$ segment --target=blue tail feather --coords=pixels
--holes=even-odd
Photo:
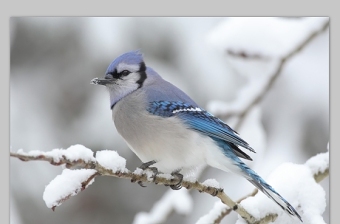
[[[224,155],[231,159],[234,163],[241,171],[244,177],[268,197],[274,201],[285,211],[289,214],[293,216],[296,216],[302,223],[302,218],[294,208],[294,207],[290,205],[290,203],[283,198],[280,194],[275,191],[273,187],[272,187],[254,171],[250,168],[243,162],[240,159],[233,151],[232,146],[227,142],[223,141],[219,139],[213,138],[220,147]]]
[[[240,167],[243,167],[243,170],[248,176],[247,180],[250,182],[261,191],[268,197],[275,201],[280,207],[291,215],[298,217],[302,223],[302,218],[294,208],[295,207],[291,206],[289,202],[287,201],[278,193],[267,183],[266,184],[265,180],[260,177],[256,172],[252,170],[248,167],[242,162],[244,164],[240,164]]]

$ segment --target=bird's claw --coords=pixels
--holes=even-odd
[[[152,177],[154,182],[157,184],[155,181],[157,176],[159,173],[158,169],[155,167],[149,167],[152,165],[156,163],[157,162],[153,160],[148,162],[142,164],[142,165],[138,167],[143,170],[150,169],[153,173]],[[178,183],[170,185],[169,184],[165,184],[165,186],[170,186],[170,188],[174,190],[178,190],[182,188],[182,186],[181,184],[183,180],[183,175],[178,172],[180,171],[176,171],[171,173],[172,176],[176,176],[179,180]],[[136,182],[142,187],[146,187],[146,186],[142,184],[144,183],[141,181]],[[136,181],[135,179],[131,179],[131,182],[135,182]]]
[[[151,161],[144,163],[140,166],[138,167],[143,170],[144,170],[148,168],[152,165],[156,163],[157,162],[153,160]]]
[[[155,167],[149,167],[152,165],[156,163],[157,162],[153,160],[148,162],[142,164],[142,165],[138,167],[143,170],[149,169],[153,172],[153,176],[152,176],[154,183],[156,178],[156,177],[158,173],[158,169]],[[146,186],[142,184],[144,183],[141,181],[136,182],[142,187],[146,187]],[[131,178],[132,183],[133,182],[135,182],[136,180],[133,181]]]
[[[153,182],[155,182],[157,175],[158,173],[159,175],[159,172],[157,168],[155,167],[150,167],[147,169],[149,169],[153,172],[152,179],[153,177]]]
[[[144,186],[142,181],[138,181],[137,183],[142,187],[146,187],[145,184]]]
[[[180,190],[182,187],[181,182],[182,184],[183,179],[183,175],[178,172],[180,171],[177,171],[170,174],[179,178],[179,182],[173,185],[170,185],[170,188],[174,190]]]
[[[170,185],[170,188],[174,190],[180,190],[182,187],[183,186],[179,183],[175,185]]]

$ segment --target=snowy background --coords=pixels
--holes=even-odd
[[[12,152],[19,149],[49,151],[56,148],[66,148],[76,144],[81,144],[94,151],[107,149],[116,151],[126,159],[126,167],[132,171],[141,164],[138,158],[130,151],[116,131],[112,121],[108,95],[104,87],[90,85],[90,79],[103,76],[107,67],[114,58],[127,51],[139,49],[143,52],[146,63],[157,71],[166,79],[184,90],[201,106],[221,117],[237,112],[260,92],[265,82],[277,68],[279,59],[291,51],[312,32],[327,22],[327,18],[247,18],[190,17],[96,18],[28,18],[11,18],[10,107],[10,144]],[[329,139],[329,30],[326,29],[285,64],[281,72],[261,102],[249,112],[238,132],[258,153],[251,155],[254,161],[248,164],[266,179],[273,169],[286,162],[303,164],[311,157],[321,152],[326,152]],[[56,176],[62,173],[62,168],[53,166],[45,162],[24,162],[11,157],[10,162],[10,224],[81,223],[139,223],[152,208],[164,196],[170,195],[167,187],[150,184],[145,189],[125,179],[98,177],[92,185],[78,195],[70,199],[53,211],[47,207],[43,199],[45,188]],[[162,223],[194,223],[210,211],[218,199],[192,190],[192,205],[180,206]],[[208,167],[202,174],[200,181],[212,178],[217,180],[229,196],[236,200],[252,191],[254,187],[243,178]],[[329,177],[320,183],[326,194],[326,209],[323,216],[325,222],[329,224]],[[223,219],[222,223],[235,223],[237,218],[236,212]],[[227,122],[232,126],[238,123],[236,117],[228,117]]]

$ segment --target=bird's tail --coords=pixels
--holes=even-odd
[[[301,216],[297,212],[292,206],[263,179],[254,171],[248,167],[245,163],[240,160],[239,155],[235,153],[235,149],[228,143],[219,139],[213,138],[216,142],[219,147],[216,151],[211,149],[207,157],[207,163],[212,166],[225,171],[230,171],[243,176],[267,196],[274,201],[285,211],[292,216],[298,218],[302,222]],[[220,149],[223,149],[222,152],[225,156],[220,156]]]
[[[277,203],[281,208],[289,214],[296,217],[302,222],[301,216],[296,211],[293,206],[292,206],[278,193],[263,179],[254,171],[247,166],[246,164],[242,163],[240,168],[245,172],[243,174],[249,182],[250,182],[267,196]]]

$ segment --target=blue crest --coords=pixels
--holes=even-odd
[[[107,69],[106,74],[109,73],[114,72],[118,64],[122,63],[129,64],[135,64],[137,65],[143,62],[143,54],[138,50],[134,51],[131,51],[123,54],[118,57],[111,63]]]

